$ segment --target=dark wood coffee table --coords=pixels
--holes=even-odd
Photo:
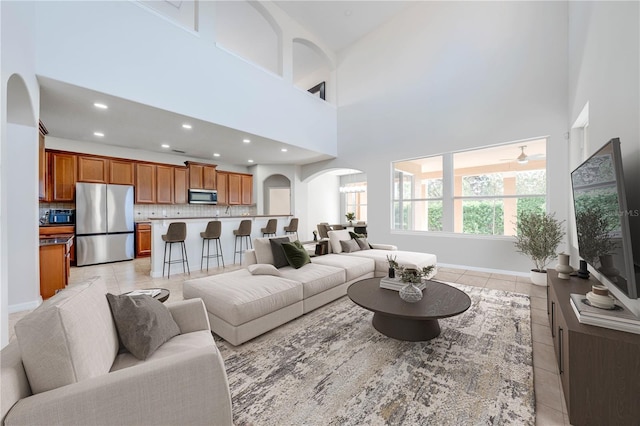
[[[370,278],[351,284],[347,291],[349,298],[358,305],[374,313],[372,323],[375,329],[386,336],[405,341],[426,341],[437,337],[441,332],[438,319],[458,315],[464,312],[470,307],[471,301],[467,294],[449,285],[435,281],[428,281],[421,301],[414,303],[405,302],[401,299],[398,291],[380,288],[380,278]]]

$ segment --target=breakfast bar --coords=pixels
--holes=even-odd
[[[220,239],[225,265],[233,265],[235,237],[233,233],[239,227],[241,220],[251,220],[252,224],[251,231],[251,240],[262,236],[261,228],[265,228],[269,219],[277,219],[277,235],[284,235],[283,227],[288,225],[292,216],[288,215],[256,215],[246,216],[197,217],[178,217],[156,218],[148,219],[151,224],[151,269],[150,276],[155,277],[163,277],[163,257],[165,244],[161,237],[167,233],[169,225],[174,222],[185,222],[187,230],[185,242],[190,271],[200,270],[202,251],[202,240],[200,233],[205,231],[208,221],[220,220],[222,229]],[[174,246],[171,260],[180,259],[180,249]],[[172,273],[182,272],[182,266],[178,263],[171,267]],[[208,265],[217,266],[216,260]],[[210,245],[213,251],[213,244]]]

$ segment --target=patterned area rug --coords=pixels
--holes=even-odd
[[[218,339],[229,378],[235,425],[401,425],[535,425],[535,415],[529,297],[525,295],[453,284],[472,298],[471,309],[456,317],[440,320],[442,334],[429,342],[406,342],[394,340],[377,332],[371,324],[372,313],[354,304],[348,297],[344,297],[236,348]]]

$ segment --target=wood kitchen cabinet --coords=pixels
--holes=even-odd
[[[135,184],[135,202],[142,204],[152,204],[156,203],[156,165],[144,163],[136,163]]]
[[[218,172],[218,204],[239,205],[252,205],[253,175],[228,172]],[[226,179],[226,187],[221,183]],[[222,197],[220,192],[224,193]]]
[[[216,189],[216,165],[204,164],[205,163],[186,162],[189,169],[189,188],[194,189]]]
[[[253,175],[246,175],[242,174],[241,177],[241,205],[252,205]]]
[[[217,198],[218,204],[225,205],[229,205],[228,198],[228,179],[229,173],[225,172],[218,171],[216,174],[217,184]]]
[[[242,199],[241,194],[241,175],[234,173],[229,173],[228,175],[227,200],[229,205],[237,205],[241,204]]]
[[[135,163],[131,161],[115,159],[109,159],[109,183],[113,184],[130,185],[135,185],[134,172],[134,167]]]
[[[188,169],[185,167],[174,167],[174,204],[188,204]]]
[[[75,236],[75,225],[59,225],[57,226],[41,226],[39,229],[39,235],[40,239],[47,238],[57,238]],[[70,253],[70,260],[71,264],[75,264],[76,259],[75,252],[75,238],[71,240]]]
[[[77,155],[78,169],[78,182],[99,183],[108,183],[109,160],[101,157],[85,156]]]
[[[51,298],[56,292],[65,288],[68,283],[70,268],[70,248],[74,237],[67,237],[61,238],[42,239],[39,250],[40,278],[40,293],[43,299]]]
[[[50,152],[50,170],[49,177],[52,189],[51,197],[50,201],[59,202],[73,202],[75,198],[75,184],[77,180],[76,166],[77,162],[77,157],[73,154],[58,152]]]
[[[156,204],[172,204],[174,201],[174,167],[172,166],[156,165],[156,199]]]
[[[135,254],[136,258],[141,257],[147,257],[151,255],[151,223],[140,222],[135,224],[135,244],[136,252]]]
[[[46,200],[47,194],[46,190],[47,188],[47,163],[48,157],[45,150],[45,136],[47,131],[41,121],[39,124],[40,133],[39,131],[39,144],[38,155],[39,159],[38,172],[39,200]]]

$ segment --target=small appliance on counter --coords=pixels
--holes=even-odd
[[[75,210],[71,209],[50,209],[48,216],[48,224],[75,224]]]

